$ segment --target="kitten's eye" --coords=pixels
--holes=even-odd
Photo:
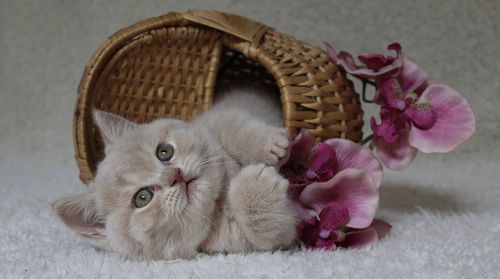
[[[172,145],[163,143],[161,144],[159,144],[156,151],[156,155],[158,159],[162,162],[167,162],[173,157],[174,153],[174,149]]]
[[[134,203],[136,208],[141,208],[149,204],[151,201],[153,197],[154,193],[153,191],[147,188],[143,188],[136,193],[134,199]]]

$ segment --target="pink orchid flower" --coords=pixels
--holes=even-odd
[[[330,181],[336,175],[348,168],[354,168],[367,169],[375,181],[378,189],[382,181],[383,174],[381,165],[374,157],[370,151],[351,141],[342,139],[330,139],[323,143],[316,144],[314,136],[306,129],[302,129],[299,134],[292,139],[288,153],[277,166],[281,174],[288,179],[292,187],[302,188],[306,185],[316,182],[323,182]]]
[[[388,46],[388,50],[396,51],[396,56],[386,56],[379,54],[359,55],[358,58],[365,66],[357,66],[353,57],[350,53],[343,51],[337,54],[334,48],[329,44],[325,42],[328,56],[334,63],[342,67],[347,72],[358,77],[368,79],[378,79],[397,75],[400,71],[403,65],[403,58],[401,52],[401,47],[399,43],[393,43]]]
[[[335,248],[336,246],[355,247],[361,246],[367,238],[363,234],[374,236],[374,231],[370,229],[378,204],[378,189],[382,180],[382,168],[380,164],[370,151],[351,141],[342,139],[332,139],[314,146],[315,140],[311,133],[304,129],[292,141],[288,157],[278,167],[283,175],[291,181],[290,189],[305,222],[300,226],[301,236],[306,246],[312,248]],[[382,229],[380,236],[384,235]],[[367,244],[374,241],[366,241]]]
[[[335,202],[331,202],[322,209],[318,216],[311,217],[310,219],[302,223],[299,228],[299,235],[304,244],[307,248],[332,250],[338,247],[353,248],[360,248],[364,246],[376,244],[380,238],[384,237],[390,230],[392,226],[385,221],[374,219],[368,227],[363,229],[353,229],[346,226],[349,216],[347,208]]]
[[[300,236],[306,247],[313,248],[334,249],[338,246],[349,247],[360,247],[366,238],[355,234],[365,234],[365,229],[371,231],[370,225],[372,224],[378,204],[379,197],[376,183],[368,170],[350,168],[344,170],[336,175],[331,181],[313,183],[306,186],[299,196],[298,200],[299,204],[302,208],[302,216],[306,220],[299,229]],[[372,244],[374,239],[370,238],[372,241],[366,241],[366,244]],[[351,237],[358,237],[360,240],[355,240]]]
[[[399,170],[403,169],[409,165],[416,155],[417,150],[427,153],[436,152],[449,152],[470,138],[475,131],[475,118],[467,101],[452,88],[442,82],[429,82],[421,94],[421,96],[403,91],[397,79],[393,78],[388,78],[379,85],[380,94],[386,105],[382,106],[380,112],[381,124],[377,124],[375,119],[371,117],[371,127],[374,132],[374,138],[371,145],[377,150],[379,157],[386,166],[392,169]]]
[[[366,66],[360,66],[356,65],[351,54],[341,51],[338,55],[333,47],[329,44],[325,43],[329,58],[336,64],[340,66],[348,73],[363,79],[374,79],[377,85],[384,80],[388,78],[396,78],[400,84],[403,93],[417,92],[421,92],[420,88],[428,78],[427,73],[419,68],[416,64],[402,55],[401,45],[397,43],[390,44],[387,49],[396,51],[396,56],[385,56],[381,54],[358,55],[358,59]],[[380,98],[380,93],[378,90],[373,100],[377,103],[383,104],[383,99]]]
[[[314,136],[305,130],[302,130],[300,134],[293,139],[290,149],[290,155],[286,162],[281,167],[281,172],[289,181],[292,185],[304,185],[316,181],[327,181],[332,178],[337,166],[335,151],[330,145],[323,143],[315,144]]]

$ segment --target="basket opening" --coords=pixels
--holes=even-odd
[[[249,88],[265,92],[265,93],[270,95],[270,100],[275,104],[281,104],[280,97],[280,91],[274,78],[268,70],[259,63],[251,59],[236,51],[224,48],[221,56],[221,60],[215,87],[214,98],[215,103],[222,93],[228,88]]]

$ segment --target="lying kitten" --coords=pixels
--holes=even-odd
[[[137,259],[160,259],[191,258],[198,253],[268,251],[289,247],[295,243],[297,219],[296,211],[287,195],[288,182],[272,167],[285,153],[289,142],[286,130],[278,128],[280,109],[271,106],[268,97],[239,90],[223,96],[211,110],[190,122],[170,119],[160,119],[148,124],[138,125],[116,115],[100,111],[93,114],[105,142],[105,158],[99,165],[95,178],[89,185],[90,193],[57,201],[53,206],[57,214],[66,225],[88,239],[98,247]]]

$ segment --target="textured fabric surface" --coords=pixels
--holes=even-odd
[[[279,278],[283,277],[294,278],[496,278],[500,272],[500,125],[500,38],[498,34],[500,6],[499,1],[433,1],[385,1],[379,0],[357,1],[238,1],[234,0],[182,1],[163,0],[159,1],[8,1],[2,0],[0,7],[0,195],[4,198],[0,204],[0,278],[91,278],[100,277],[133,278],[156,277],[187,278]],[[468,99],[477,117],[477,132],[471,140],[450,154],[419,154],[411,167],[402,172],[387,171],[381,189],[381,205],[377,216],[388,221],[394,226],[391,234],[375,247],[359,250],[327,252],[293,251],[244,255],[203,255],[191,261],[137,263],[125,260],[116,255],[101,252],[89,246],[62,225],[51,212],[49,204],[59,198],[85,191],[85,187],[77,179],[78,172],[73,159],[72,132],[72,113],[78,83],[85,64],[94,50],[112,33],[137,21],[171,11],[184,11],[191,8],[221,10],[247,16],[307,42],[318,45],[327,40],[339,49],[347,49],[354,53],[382,52],[388,43],[399,40],[405,54],[424,68],[433,79],[447,81]],[[376,108],[366,105],[366,117],[374,113]]]

